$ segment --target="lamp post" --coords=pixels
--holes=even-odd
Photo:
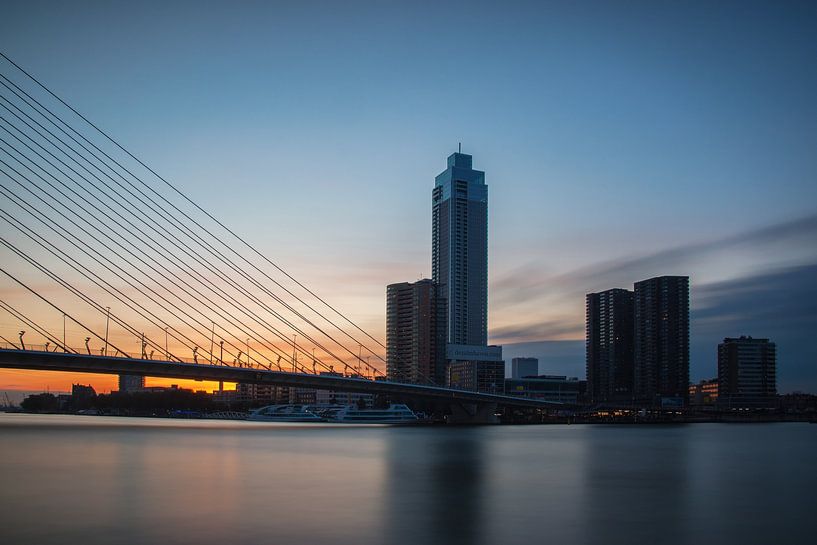
[[[211,337],[210,358],[210,363],[212,366],[213,362],[213,357],[214,337],[214,330],[215,324],[216,323],[212,322]]]
[[[292,364],[293,372],[297,371],[295,367],[296,363],[296,355],[297,357],[296,350],[296,339],[297,335],[293,333],[293,349]]]
[[[109,331],[110,311],[110,306],[106,307],[107,313],[106,323],[105,338],[104,355],[107,356],[108,340]]]

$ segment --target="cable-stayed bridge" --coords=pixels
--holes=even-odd
[[[0,52],[0,209],[1,231],[0,338],[0,368],[143,374],[148,376],[294,385],[358,392],[385,393],[468,402],[547,407],[553,404],[505,396],[445,389],[420,372],[411,385],[384,381],[385,345],[206,210],[12,60]],[[43,345],[32,351],[32,343]]]

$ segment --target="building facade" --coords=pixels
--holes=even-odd
[[[597,293],[586,294],[586,364],[587,394],[590,401],[595,403],[606,402],[631,402],[633,398],[634,380],[634,292],[616,288]]]
[[[688,397],[689,375],[689,278],[685,276],[661,276],[638,282],[634,286],[635,313],[634,358],[634,377],[635,399],[645,404],[670,406],[687,403]]]
[[[140,391],[145,388],[145,377],[140,375],[128,375],[120,374],[118,377],[118,391],[127,393]]]
[[[472,169],[472,155],[455,153],[448,157],[446,170],[437,176],[432,194],[432,280],[438,287],[438,293],[444,304],[446,353],[446,384],[452,387],[494,392],[503,390],[504,368],[500,347],[487,347],[488,224],[487,207],[488,190],[485,180],[485,173]]]
[[[690,384],[689,389],[689,403],[691,406],[704,407],[710,407],[716,404],[718,397],[719,386],[717,377],[713,379],[703,380],[696,384]]]
[[[432,280],[440,286],[442,296],[447,302],[447,342],[453,344],[483,346],[487,345],[487,242],[488,234],[487,211],[487,186],[485,182],[485,173],[472,169],[472,156],[460,153],[455,153],[448,157],[448,168],[437,176],[432,194]]]
[[[768,339],[742,336],[738,338],[726,338],[718,347],[718,404],[725,408],[740,408],[769,407],[775,404],[777,395],[776,382],[776,345]]]
[[[518,357],[512,359],[511,372],[512,378],[517,379],[528,377],[534,377],[538,376],[538,359],[530,357]]]
[[[527,378],[513,378],[505,380],[505,394],[539,400],[577,405],[585,394],[586,382],[564,376],[541,375]]]
[[[412,283],[403,282],[387,286],[386,323],[387,351],[387,374],[389,380],[419,384],[430,384],[443,385],[445,381],[445,301],[438,296],[438,286],[431,280],[425,279]]]

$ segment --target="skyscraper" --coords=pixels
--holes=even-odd
[[[591,293],[586,295],[586,367],[588,396],[593,402],[622,401],[631,401],[633,394],[634,368],[634,292],[617,288],[597,293]]]
[[[387,285],[386,325],[387,335],[387,374],[390,381],[443,385],[445,381],[444,365],[445,357],[445,303],[438,295],[437,285],[429,278],[412,283],[405,282]]]
[[[737,408],[768,407],[774,404],[777,392],[776,387],[776,345],[768,339],[741,336],[740,338],[726,338],[718,347],[718,404],[726,407]]]
[[[689,372],[689,278],[685,276],[662,276],[635,283],[634,289],[635,309],[635,363],[634,382],[636,399],[648,403],[669,403],[673,400],[685,403],[688,398]]]
[[[455,153],[448,157],[448,168],[437,176],[432,194],[432,278],[441,288],[443,297],[447,300],[447,342],[452,344],[482,346],[487,345],[487,189],[484,172],[472,169],[472,156],[460,153]]]
[[[447,386],[484,391],[501,391],[504,386],[504,364],[499,346],[487,346],[487,238],[488,234],[487,215],[487,189],[484,172],[472,169],[472,156],[455,152],[448,158],[446,170],[437,176],[432,194],[432,279],[438,286],[445,303]]]

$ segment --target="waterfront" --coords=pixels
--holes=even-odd
[[[214,421],[0,414],[0,499],[4,543],[308,543],[312,544],[439,543],[689,543],[711,541],[726,543],[809,543],[817,530],[812,497],[817,486],[814,457],[817,452],[817,426],[806,424],[708,424],[661,426],[564,426],[416,427],[301,425]]]

